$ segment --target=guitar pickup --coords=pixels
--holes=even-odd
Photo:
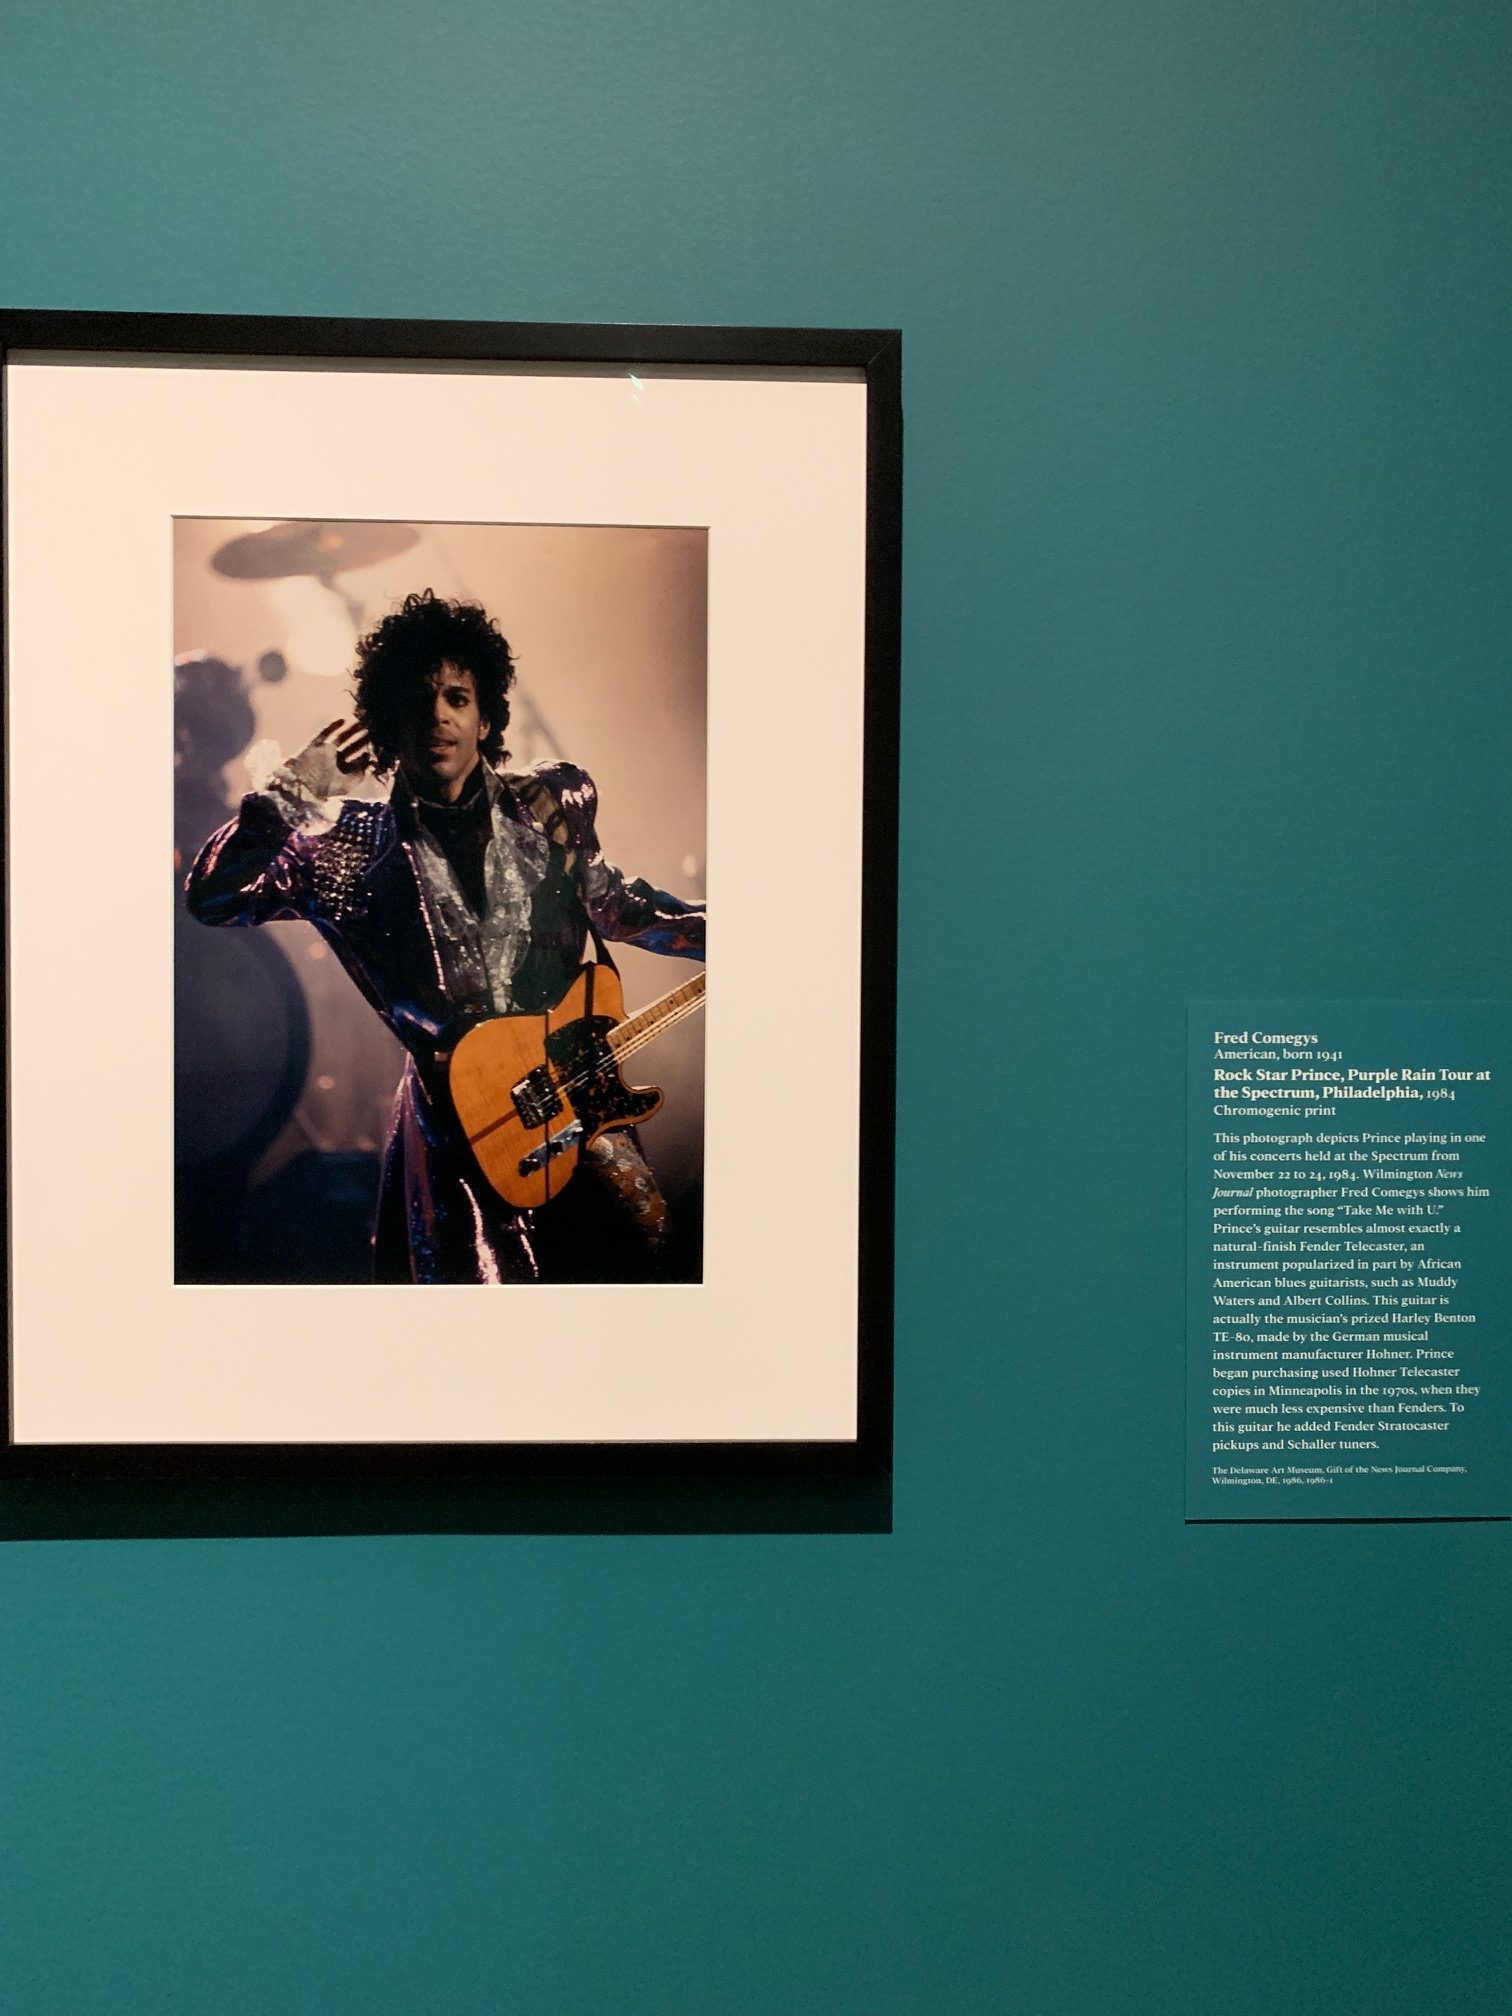
[[[562,1111],[562,1103],[547,1066],[542,1065],[533,1070],[511,1088],[511,1094],[517,1115],[526,1128],[544,1127]]]
[[[581,1121],[574,1119],[524,1156],[519,1163],[519,1172],[522,1176],[531,1174],[550,1163],[581,1140],[584,1131]]]

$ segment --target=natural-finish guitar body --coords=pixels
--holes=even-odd
[[[584,966],[558,1005],[545,1014],[498,1017],[468,1032],[453,1053],[448,1074],[454,1107],[484,1175],[499,1194],[519,1209],[541,1206],[563,1190],[593,1140],[603,1132],[636,1124],[657,1111],[664,1099],[660,1088],[626,1086],[618,1061],[702,1004],[703,974],[626,1021],[620,976],[606,964]]]

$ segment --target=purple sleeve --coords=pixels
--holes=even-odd
[[[604,857],[596,832],[597,792],[592,779],[578,767],[564,763],[554,767],[550,783],[563,813],[577,861],[577,874],[588,914],[604,938],[668,955],[703,960],[705,944],[705,904],[681,899],[640,878],[630,879]]]
[[[313,901],[312,840],[291,827],[268,796],[254,792],[243,799],[238,816],[211,835],[197,855],[184,886],[188,912],[207,925],[255,925],[276,919],[310,917]]]

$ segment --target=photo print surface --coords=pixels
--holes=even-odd
[[[702,960],[706,830],[707,534],[702,528],[176,518],[173,525],[174,1273],[179,1284],[544,1283],[690,1282],[702,1279],[704,1124]]]

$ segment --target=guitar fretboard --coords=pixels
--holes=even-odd
[[[619,1059],[627,1057],[661,1034],[664,1030],[695,1012],[702,1006],[707,975],[701,970],[695,977],[625,1020],[612,1031],[608,1038],[609,1047]]]

